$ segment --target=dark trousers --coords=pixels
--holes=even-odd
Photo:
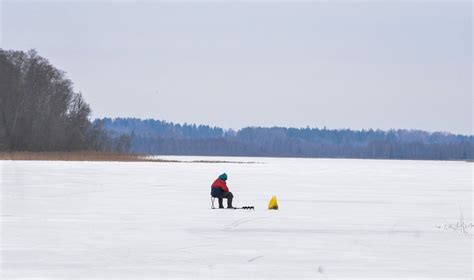
[[[225,192],[220,196],[218,198],[219,204],[219,208],[224,208],[223,203],[223,199],[226,198],[227,200],[227,206],[228,208],[232,208],[233,206],[232,207],[233,194],[230,192]]]

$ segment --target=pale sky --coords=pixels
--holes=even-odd
[[[93,117],[128,117],[155,118],[176,122],[200,123],[236,129],[249,125],[344,128],[407,128],[473,134],[472,58],[472,2],[426,1],[329,2],[324,1],[290,2],[193,2],[67,1],[63,2],[1,1],[1,48],[19,50],[35,49],[57,67],[65,71],[93,109]]]

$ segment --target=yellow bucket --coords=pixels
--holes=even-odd
[[[278,210],[278,204],[276,196],[274,196],[276,195],[272,196],[269,202],[268,207],[269,210]]]

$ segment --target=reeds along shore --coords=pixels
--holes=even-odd
[[[0,152],[0,160],[29,160],[52,161],[122,161],[126,162],[137,161],[160,161],[162,160],[148,159],[144,155],[130,154],[108,153],[101,152],[86,151],[80,151],[76,152]]]
[[[248,164],[254,164],[259,162],[247,161],[210,160],[184,160],[164,159],[138,154],[129,154],[111,153],[88,151],[77,151],[73,152],[0,152],[0,160],[37,161],[109,161],[132,162],[154,162],[187,163],[225,163]]]

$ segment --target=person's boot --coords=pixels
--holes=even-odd
[[[234,208],[232,205],[232,203],[233,197],[229,197],[227,200],[227,208]]]
[[[224,208],[223,203],[223,198],[218,198],[219,206],[219,208]]]

